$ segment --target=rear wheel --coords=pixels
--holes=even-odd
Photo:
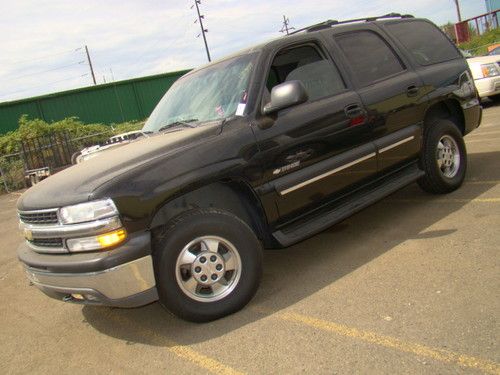
[[[189,321],[202,322],[214,320],[237,311],[246,305],[256,292],[262,274],[262,255],[261,244],[247,224],[225,211],[211,209],[190,211],[175,219],[168,225],[155,234],[155,270],[158,290],[161,304],[174,314]]]
[[[424,133],[424,137],[421,158],[421,166],[426,174],[418,182],[421,188],[426,191],[431,193],[440,194],[447,193],[455,190],[461,186],[465,177],[467,162],[467,156],[465,144],[461,133],[455,124],[449,120],[443,119],[439,119],[429,126]]]

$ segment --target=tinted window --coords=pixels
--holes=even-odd
[[[351,69],[362,86],[366,86],[376,81],[400,72],[404,70],[403,65],[393,51],[379,35],[369,31],[360,31],[336,36],[335,38],[346,57]]]
[[[420,21],[415,21],[411,22],[402,22],[385,25],[391,33],[398,38],[403,45],[408,49],[418,63],[422,65],[428,65],[446,61],[460,57],[459,53],[450,40],[436,27],[428,22]]]
[[[337,94],[345,89],[343,81],[336,67],[317,50],[314,46],[308,45],[285,50],[277,54],[273,61],[267,81],[268,95],[272,88],[277,85],[286,81],[295,80],[301,81],[306,89],[310,100],[314,100]]]

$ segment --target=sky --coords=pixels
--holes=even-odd
[[[0,12],[2,19],[0,26],[0,102],[13,100],[86,86],[93,85],[84,47],[88,46],[98,84],[195,67],[205,64],[207,59],[200,31],[195,8],[191,9],[194,0],[12,0],[0,0]],[[203,15],[211,56],[216,59],[259,42],[279,37],[284,13],[289,18],[291,27],[299,28],[329,19],[339,20],[397,12],[430,19],[439,25],[458,21],[453,0],[277,0],[201,0],[200,10]],[[484,0],[460,0],[462,18],[469,18],[486,12]]]

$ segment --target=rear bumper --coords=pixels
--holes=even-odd
[[[127,243],[113,250],[104,252],[73,254],[40,254],[33,251],[25,244],[21,245],[18,251],[19,258],[24,265],[27,277],[33,284],[48,296],[59,300],[84,304],[113,306],[120,307],[133,307],[145,305],[158,299],[152,259],[150,251],[149,233],[144,233],[130,239]]]

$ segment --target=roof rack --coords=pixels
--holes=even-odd
[[[385,15],[372,17],[353,19],[341,21],[333,20],[329,20],[312,25],[294,31],[288,34],[290,35],[295,34],[301,32],[311,32],[329,28],[336,25],[357,22],[372,22],[380,19],[395,18],[414,18],[414,15],[406,14],[402,15],[398,13],[390,13]]]

